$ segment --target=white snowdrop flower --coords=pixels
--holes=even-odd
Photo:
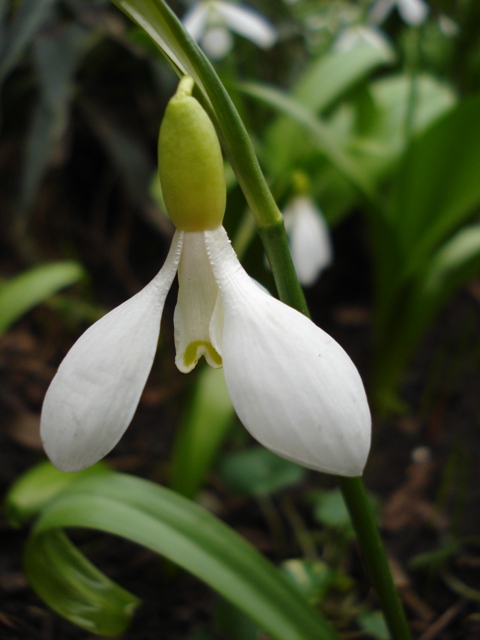
[[[220,59],[229,53],[233,45],[231,31],[248,39],[261,48],[268,49],[275,44],[277,37],[277,31],[265,18],[256,11],[242,4],[233,4],[219,0],[199,0],[186,14],[183,19],[183,24],[194,40],[200,43],[207,54],[214,59]]]
[[[328,227],[320,210],[307,195],[296,195],[288,204],[283,212],[286,230],[289,238],[292,257],[300,283],[304,286],[312,286],[323,270],[331,264],[333,256],[333,249]]]
[[[376,24],[381,24],[393,9],[397,8],[400,16],[405,23],[411,26],[418,26],[426,21],[429,11],[428,4],[423,0],[375,0],[369,14],[369,19]]]
[[[438,22],[440,30],[445,36],[452,38],[456,37],[460,33],[460,29],[459,25],[445,14],[441,14],[439,17]]]
[[[99,320],[80,337],[62,362],[46,394],[41,417],[41,433],[46,452],[55,465],[66,472],[80,470],[103,458],[117,443],[132,420],[154,360],[165,298],[178,271],[179,293],[174,316],[176,363],[181,372],[190,372],[202,356],[214,367],[223,366],[228,390],[240,420],[257,440],[279,455],[312,469],[353,477],[362,474],[370,446],[371,419],[363,384],[351,359],[335,341],[303,315],[264,292],[244,271],[221,224],[225,207],[225,188],[221,150],[212,124],[198,102],[191,95],[193,80],[186,76],[170,102],[161,128],[159,145],[160,173],[166,206],[177,229],[167,259],[157,276],[139,293]]]
[[[379,29],[374,26],[362,25],[359,24],[348,27],[340,32],[333,44],[334,50],[340,52],[347,52],[362,46],[368,46],[385,51],[387,53],[391,52],[391,48],[387,38]]]

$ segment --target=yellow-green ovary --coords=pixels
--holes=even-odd
[[[193,79],[186,77],[181,80],[179,88],[167,107],[160,131],[159,144],[159,172],[165,204],[171,220],[180,231],[200,231],[217,228],[222,223],[226,202],[226,192],[222,154],[215,129],[207,114],[198,101],[190,95],[193,87]]]

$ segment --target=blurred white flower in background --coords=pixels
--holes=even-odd
[[[232,31],[248,39],[262,49],[267,49],[273,46],[277,39],[277,30],[260,13],[242,4],[233,4],[219,0],[200,0],[187,12],[182,21],[185,28],[190,34],[202,47],[209,56],[214,59],[220,59],[229,53],[233,45]]]
[[[304,286],[310,286],[314,284],[323,270],[331,264],[333,257],[333,250],[329,230],[320,210],[308,195],[301,194],[293,197],[287,205],[283,212],[286,230],[289,238],[292,257],[300,283]]]
[[[348,27],[341,31],[336,38],[333,45],[334,50],[340,52],[347,52],[362,46],[368,46],[388,52],[392,49],[387,38],[383,32],[375,26],[356,24]]]
[[[422,0],[375,0],[369,14],[369,20],[377,24],[381,24],[388,16],[391,11],[396,8],[402,20],[407,24],[411,26],[420,26],[427,18],[429,10],[427,3]]]
[[[459,34],[460,30],[459,25],[450,18],[444,14],[441,14],[438,19],[439,27],[444,36],[451,37],[451,38],[455,37]]]

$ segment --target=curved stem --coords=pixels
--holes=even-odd
[[[257,229],[268,257],[277,288],[280,299],[286,304],[296,309],[308,317],[310,317],[309,310],[303,292],[298,282],[298,278],[295,269],[291,256],[288,240],[285,230],[283,219],[279,223],[263,228]]]

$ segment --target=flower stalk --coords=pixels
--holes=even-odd
[[[361,477],[349,478],[339,476],[338,479],[340,488],[350,514],[365,565],[380,603],[388,627],[392,637],[396,640],[409,640],[411,635],[398,592],[395,587],[385,551]]]

